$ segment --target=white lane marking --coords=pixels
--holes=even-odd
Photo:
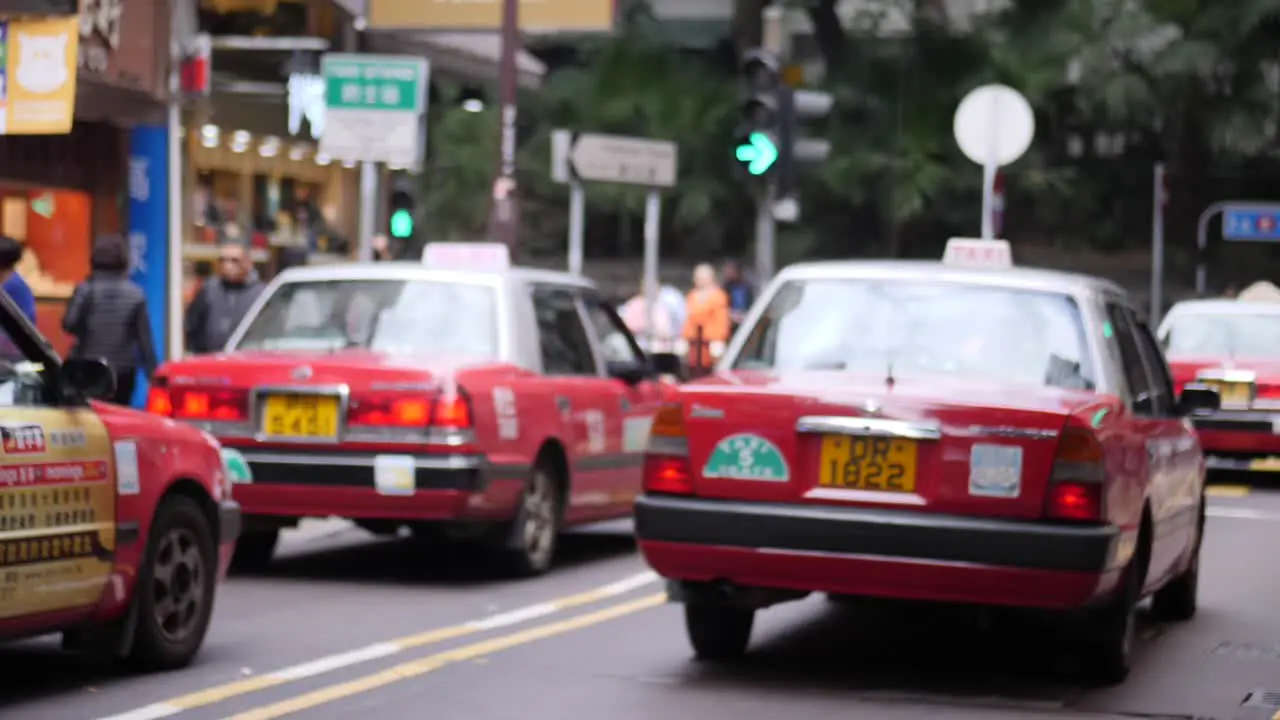
[[[335,654],[267,674],[271,677],[286,681],[291,681],[314,676],[352,665],[393,655],[401,651],[401,646],[393,642],[382,642],[351,651]]]
[[[601,593],[609,595],[618,595],[626,593],[657,581],[659,579],[656,573],[650,571],[646,571],[605,586],[601,588]]]
[[[553,614],[560,609],[555,603],[543,603],[491,616],[482,620],[472,621],[466,625],[479,630],[488,630],[513,625],[529,620]]]
[[[184,708],[165,703],[157,703],[112,716],[101,720],[157,720],[175,715],[183,712]]]
[[[1208,507],[1206,510],[1206,516],[1214,517],[1253,520],[1275,522],[1280,522],[1280,513],[1270,512],[1241,508],[1219,507]]]
[[[364,647],[329,655],[267,673],[266,677],[276,681],[265,687],[316,676],[335,670],[401,653],[419,646],[415,639],[439,633],[446,634],[453,630],[478,632],[512,625],[624,594],[660,580],[653,571],[644,571],[592,590],[551,601],[539,603],[499,613],[477,620],[399,639],[376,643]],[[158,720],[203,707],[244,694],[243,690],[212,700],[205,700],[186,707],[175,702],[159,702],[114,715],[101,717],[97,720]],[[182,700],[230,686],[222,686],[192,693],[176,700]]]

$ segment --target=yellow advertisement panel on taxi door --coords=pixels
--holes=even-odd
[[[78,608],[97,603],[110,575],[116,540],[116,495],[112,464],[112,447],[105,426],[93,411],[31,408],[0,408],[0,619]]]

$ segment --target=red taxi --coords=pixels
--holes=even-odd
[[[280,530],[310,516],[350,518],[370,532],[391,534],[405,527],[428,537],[479,542],[506,559],[516,573],[534,574],[548,569],[561,527],[627,516],[638,493],[649,424],[668,387],[617,316],[587,279],[565,273],[512,267],[502,244],[428,244],[423,261],[292,268],[273,280],[220,354],[189,358],[160,367],[149,401],[150,411],[196,425],[244,454],[254,479],[235,490],[247,518],[237,552],[237,564],[260,566],[270,561]],[[665,355],[658,364],[666,371],[674,358]]]
[[[1280,471],[1280,303],[1218,299],[1186,301],[1175,304],[1160,325],[1159,336],[1178,388],[1190,383],[1204,383],[1219,389],[1221,397],[1221,411],[1194,420],[1210,470],[1268,472]]]
[[[192,428],[132,410],[90,400],[114,395],[115,375],[103,362],[81,359],[61,361],[7,297],[0,293],[0,504],[0,642],[61,632],[64,647],[125,659],[143,669],[167,669],[187,665],[201,648],[210,621],[216,585],[230,563],[240,523],[240,509],[233,499],[221,448],[213,438]]]
[[[1007,242],[952,240],[946,262],[829,262],[791,266],[778,275],[753,308],[712,376],[680,387],[677,400],[660,408],[651,430],[644,490],[634,513],[641,552],[684,608],[688,635],[698,658],[728,659],[745,653],[757,609],[814,593],[1052,610],[1083,623],[1080,665],[1101,682],[1120,682],[1129,672],[1136,603],[1150,594],[1157,616],[1181,620],[1194,615],[1203,513],[1204,459],[1185,416],[1218,405],[1215,391],[1192,384],[1177,398],[1156,341],[1119,287],[1100,279],[1012,267]]]

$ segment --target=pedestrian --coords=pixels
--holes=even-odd
[[[18,307],[24,316],[34,325],[37,321],[36,300],[33,292],[16,268],[22,258],[26,246],[11,237],[0,235],[0,275],[3,279],[0,287]]]
[[[754,300],[754,287],[744,278],[741,266],[736,260],[729,260],[724,263],[722,271],[723,283],[723,288],[728,297],[732,330],[736,330],[749,310]]]
[[[718,283],[714,268],[708,264],[700,264],[695,268],[693,278],[694,287],[688,294],[686,302],[687,314],[682,336],[688,346],[688,363],[692,371],[699,372],[708,370],[723,352],[731,334],[728,296]]]
[[[390,240],[386,234],[377,234],[372,237],[371,243],[373,258],[374,262],[390,261],[396,259],[395,253],[392,249]]]
[[[640,292],[623,304],[619,313],[623,321],[640,346],[647,353],[662,352],[672,352],[678,331],[683,327],[677,321],[676,310],[659,294],[655,302],[653,327],[649,326],[647,299],[645,291],[646,284],[642,279]],[[679,299],[683,306],[683,298]]]
[[[185,321],[186,348],[188,353],[197,354],[218,352],[222,350],[236,328],[262,292],[264,286],[251,264],[247,247],[237,241],[221,244],[216,276],[206,281],[187,310]]]
[[[62,323],[63,329],[76,338],[70,357],[104,359],[116,373],[116,389],[112,402],[128,406],[132,401],[139,369],[150,380],[157,363],[150,320],[143,291],[129,279],[130,253],[127,241],[119,235],[110,234],[98,237],[91,252],[91,273],[88,279],[77,287],[67,307]]]

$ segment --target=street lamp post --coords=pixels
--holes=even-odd
[[[520,43],[518,13],[519,0],[504,0],[501,34],[501,56],[499,69],[500,121],[498,166],[492,190],[492,204],[489,222],[489,240],[505,243],[514,253],[518,240],[518,208],[516,166],[516,139],[518,92],[518,71],[516,59]]]

